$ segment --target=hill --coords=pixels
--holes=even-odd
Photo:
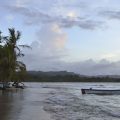
[[[114,76],[116,75],[112,76],[111,75],[109,76],[110,75],[102,76],[88,76],[76,74],[72,72],[62,71],[51,71],[47,72],[39,71],[28,71],[27,74],[27,80],[26,78],[25,82],[120,82],[120,76]]]

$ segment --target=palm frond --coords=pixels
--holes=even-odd
[[[32,49],[30,46],[26,45],[17,45],[20,47]]]
[[[25,55],[24,54],[19,52],[20,53],[16,54],[17,58],[20,57],[24,57]]]
[[[19,31],[17,31],[16,38],[17,42],[19,40],[21,36],[21,32]]]

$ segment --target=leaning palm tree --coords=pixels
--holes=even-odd
[[[23,57],[24,55],[21,50],[21,46],[23,48],[31,48],[27,45],[18,45],[19,39],[20,41],[21,33],[19,31],[15,31],[15,30],[16,29],[12,28],[7,30],[9,30],[9,35],[6,39],[6,45],[8,46],[9,50],[10,64],[9,62],[10,66],[9,72],[10,74],[9,79],[13,78],[13,75],[15,78],[16,73],[26,72],[24,71],[26,71],[26,67],[25,64],[19,61],[18,60],[19,57]],[[18,80],[14,78],[14,81]]]
[[[21,47],[25,47],[30,48],[29,46],[25,45],[18,45],[19,39],[20,41],[21,33],[19,31],[15,31],[15,30],[16,29],[12,28],[7,30],[9,30],[9,36],[1,37],[1,32],[0,35],[0,42],[2,42],[2,45],[0,45],[0,67],[1,71],[0,69],[0,74],[3,74],[1,79],[7,82],[8,81],[18,81],[19,78],[20,80],[20,76],[24,75],[26,71],[26,67],[25,64],[20,61],[18,61],[19,56],[20,57],[23,57],[24,55],[21,50]]]

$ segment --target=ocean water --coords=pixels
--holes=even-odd
[[[120,89],[120,83],[25,83],[27,86],[27,88],[23,90],[12,91],[6,92],[0,92],[0,120],[120,120],[120,95],[106,95],[102,96],[98,95],[82,95],[81,92],[81,88],[96,88],[103,89],[101,88],[108,89]]]

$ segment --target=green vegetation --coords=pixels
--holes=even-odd
[[[120,82],[120,77],[118,76],[86,76],[80,75],[73,73],[64,71],[54,72],[50,72],[34,71],[28,71],[27,74],[28,78],[27,76],[27,80],[26,82],[29,82],[27,81],[31,82]]]
[[[19,57],[23,57],[24,55],[21,50],[21,47],[25,47],[29,48],[29,46],[25,45],[18,45],[19,39],[20,41],[21,33],[18,31],[17,31],[13,28],[9,29],[8,28],[9,34],[8,36],[2,36],[2,34],[0,31],[0,82],[5,83],[12,82],[10,81],[17,82],[15,81],[20,82],[24,77],[22,76],[25,76],[26,70],[26,65],[22,62],[18,60]]]

